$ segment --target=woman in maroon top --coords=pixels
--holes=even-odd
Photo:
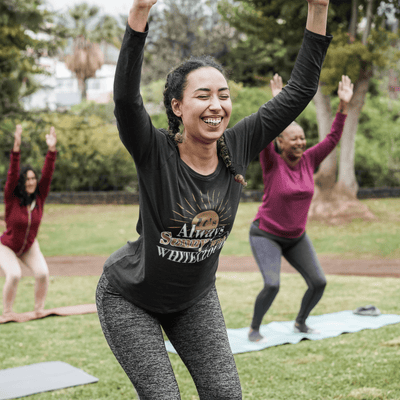
[[[277,137],[276,142],[279,151],[275,151],[272,142],[259,154],[263,173],[264,189],[263,201],[251,226],[249,239],[253,254],[263,276],[264,286],[256,298],[252,322],[248,336],[249,340],[256,342],[264,339],[259,330],[264,316],[271,306],[279,290],[281,261],[282,255],[305,279],[308,288],[303,297],[295,322],[294,331],[299,333],[314,334],[318,332],[306,324],[306,319],[322,297],[326,284],[325,276],[312,244],[305,230],[308,212],[314,192],[314,171],[336,146],[341,138],[347,114],[348,106],[353,94],[353,85],[349,77],[343,75],[338,87],[339,106],[330,132],[323,141],[306,150],[306,138],[303,130],[297,123],[292,123]],[[282,92],[282,79],[276,74],[271,83],[273,97]]]
[[[42,177],[38,183],[37,176],[31,166],[25,166],[20,172],[20,150],[22,130],[22,125],[16,125],[15,137],[4,194],[6,230],[0,238],[0,266],[5,273],[6,279],[3,291],[3,316],[11,314],[21,274],[19,260],[32,269],[35,277],[35,311],[39,316],[44,308],[48,285],[48,278],[49,274],[46,262],[42,254],[36,237],[42,216],[44,203],[49,191],[56,158],[56,136],[54,127],[50,128],[50,133],[46,135],[46,142],[48,150],[42,172]]]

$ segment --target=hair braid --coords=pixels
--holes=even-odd
[[[171,95],[175,91],[170,87],[173,86],[168,83],[172,81],[171,77],[173,70],[167,77],[163,94],[164,96],[164,104],[168,120],[168,133],[169,137],[173,140],[176,145],[184,140],[180,131],[180,126],[182,122],[181,118],[175,115],[174,111],[173,113],[171,102],[173,97]]]
[[[232,164],[231,157],[229,150],[225,142],[225,139],[224,134],[218,139],[217,144],[217,149],[226,166],[234,177],[235,181],[241,184],[245,187],[247,186],[247,183],[244,178],[242,174],[237,174],[235,169]]]

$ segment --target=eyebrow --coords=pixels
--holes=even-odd
[[[211,92],[211,89],[207,88],[199,88],[195,90],[194,93],[198,91],[204,91]],[[218,89],[219,92],[229,90],[229,88],[228,87],[225,87]]]

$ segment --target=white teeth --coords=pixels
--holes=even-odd
[[[208,124],[216,126],[217,125],[221,123],[222,119],[220,118],[217,119],[213,118],[207,118],[209,119],[204,119],[203,121]]]

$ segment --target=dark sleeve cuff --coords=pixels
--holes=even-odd
[[[144,32],[139,32],[134,30],[130,27],[128,23],[126,25],[126,33],[127,33],[133,36],[143,37],[146,38],[148,34],[149,30],[149,25],[147,22],[146,27]]]
[[[333,37],[333,36],[329,34],[325,35],[321,35],[311,31],[305,28],[304,37],[309,37],[314,40],[318,40],[328,44],[332,41]]]

